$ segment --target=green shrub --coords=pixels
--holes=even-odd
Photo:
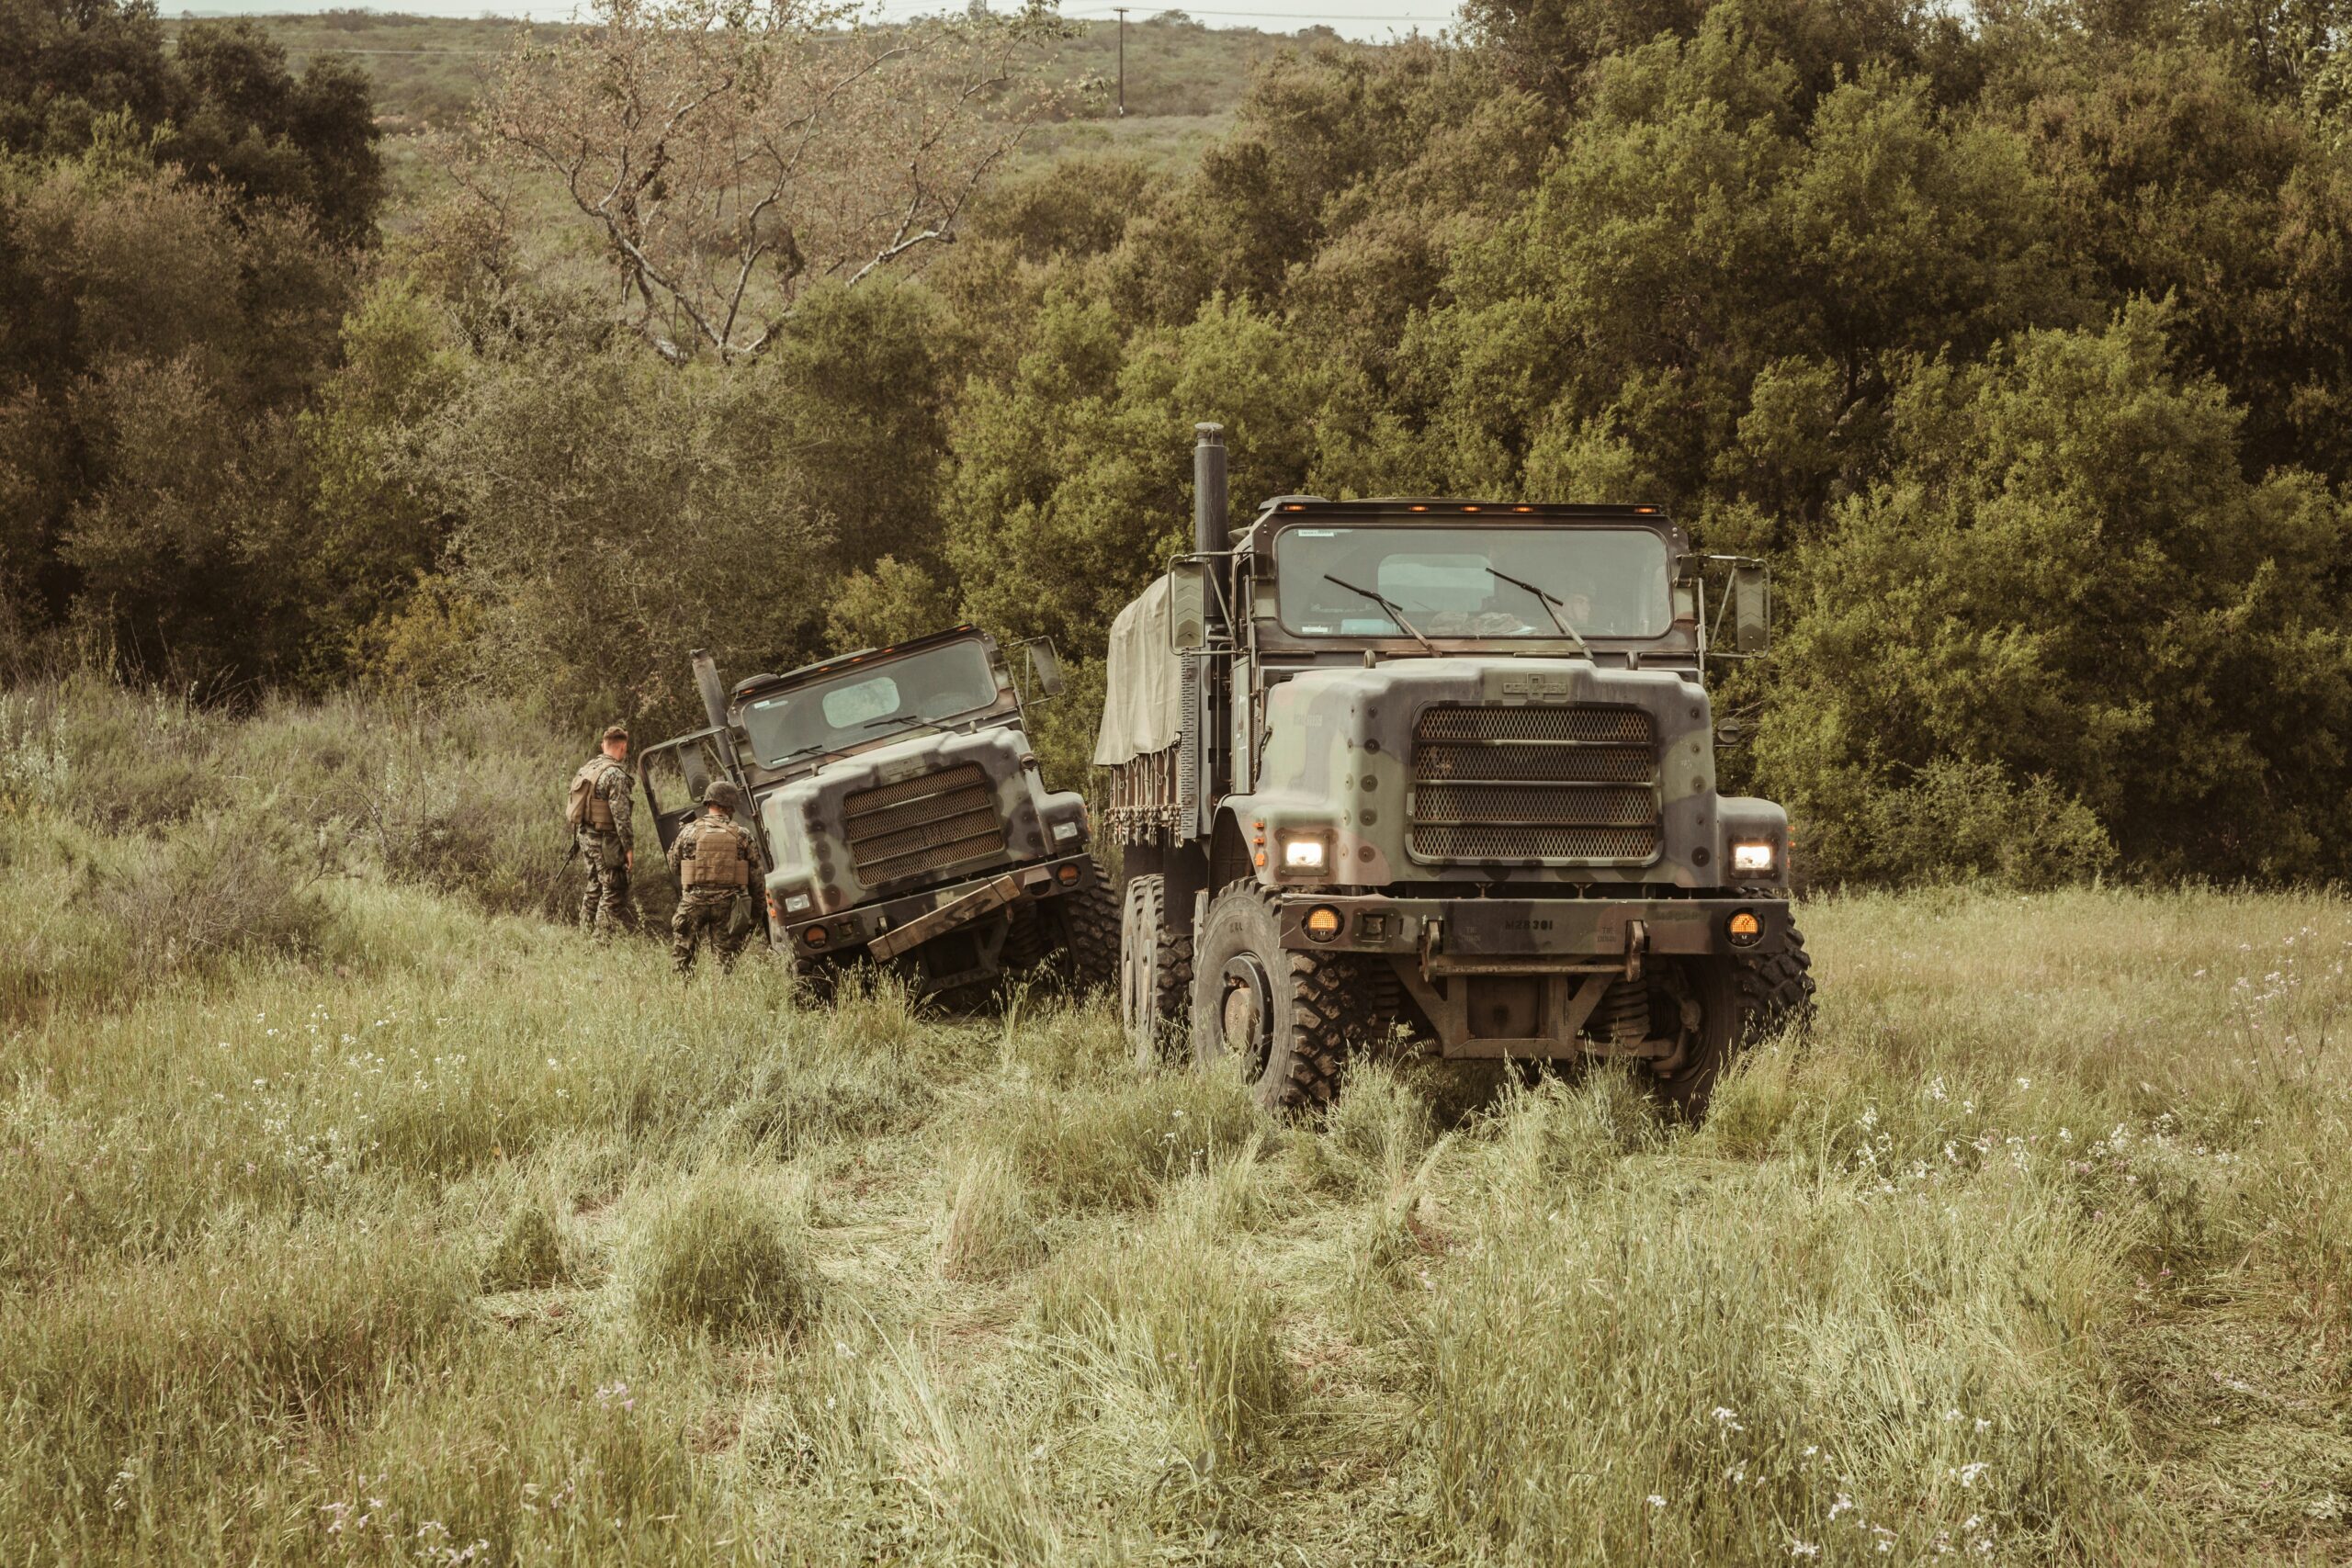
[[[314,830],[266,805],[260,808],[211,813],[171,829],[161,838],[127,840],[119,864],[100,876],[91,898],[96,913],[126,935],[136,973],[152,983],[179,970],[211,966],[235,952],[297,954],[315,950],[334,917],[317,885],[326,870]]]
[[[820,1291],[800,1231],[783,1217],[770,1185],[723,1168],[696,1179],[684,1196],[654,1213],[647,1223],[637,1264],[634,1303],[640,1317],[656,1327],[703,1329],[723,1336],[792,1333],[806,1324],[814,1313]]]
[[[1905,885],[1985,881],[2022,890],[2039,890],[2090,881],[2115,863],[2116,849],[2093,810],[2041,776],[2018,784],[2000,764],[1946,758],[1921,766],[1904,787],[1871,794],[1859,804],[1859,834],[1868,850],[1848,871],[1857,876]]]

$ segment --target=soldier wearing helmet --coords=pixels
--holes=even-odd
[[[604,732],[598,752],[573,775],[569,793],[566,818],[575,832],[575,848],[587,863],[588,880],[581,909],[581,921],[592,933],[603,935],[618,927],[636,930],[639,916],[629,887],[634,855],[631,847],[631,782],[627,761],[629,750],[628,730],[616,723]]]
[[[751,935],[751,924],[735,919],[739,901],[751,891],[757,861],[752,835],[732,818],[741,801],[741,790],[729,780],[713,781],[703,793],[704,814],[680,830],[669,850],[669,860],[678,877],[681,897],[672,921],[673,964],[682,977],[691,972],[700,941],[707,934],[724,970],[729,970]]]

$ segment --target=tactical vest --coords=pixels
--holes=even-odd
[[[600,832],[610,832],[616,828],[611,805],[601,787],[606,770],[620,770],[622,765],[609,758],[599,755],[586,762],[575,775],[569,792],[566,820],[573,827],[586,827]]]
[[[687,889],[705,887],[747,888],[751,884],[752,856],[748,836],[723,819],[707,818],[690,828],[681,859],[681,886]]]

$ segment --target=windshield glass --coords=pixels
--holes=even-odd
[[[826,755],[926,721],[943,722],[991,706],[999,695],[994,672],[981,643],[964,640],[884,663],[855,667],[820,681],[751,701],[741,715],[757,757],[766,766],[776,766],[795,759]]]
[[[1651,530],[1531,526],[1487,527],[1372,525],[1351,527],[1296,527],[1282,533],[1276,544],[1277,587],[1283,625],[1296,635],[1371,637],[1408,635],[1395,618],[1399,612],[1413,630],[1430,637],[1559,637],[1562,620],[1582,636],[1655,638],[1672,625],[1668,551],[1661,536]]]

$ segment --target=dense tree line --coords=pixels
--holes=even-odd
[[[2352,873],[2352,85],[2340,6],[2146,0],[1982,5],[1966,19],[1903,0],[1475,0],[1461,40],[1370,51],[1306,47],[1258,73],[1233,130],[1187,169],[1097,155],[1029,166],[981,185],[944,243],[847,284],[794,277],[775,337],[749,355],[656,354],[614,299],[620,265],[587,228],[552,233],[525,175],[485,156],[377,254],[350,221],[379,186],[347,125],[318,112],[345,67],[290,78],[250,32],[243,75],[153,53],[151,17],[103,3],[6,0],[40,24],[0,51],[0,133],[15,150],[0,196],[0,268],[16,308],[0,347],[0,526],[10,618],[23,637],[100,636],[138,671],[266,682],[492,683],[542,697],[560,716],[686,714],[685,648],[708,642],[739,671],[919,629],[957,613],[1091,657],[1113,615],[1183,538],[1192,422],[1227,423],[1238,494],[1448,492],[1666,503],[1712,547],[1770,554],[1781,581],[1782,648],[1722,694],[1758,720],[1736,774],[1790,801],[1824,876],[2339,875]],[[1072,758],[1086,717],[1075,702],[1055,723]],[[174,267],[139,265],[166,233]]]

